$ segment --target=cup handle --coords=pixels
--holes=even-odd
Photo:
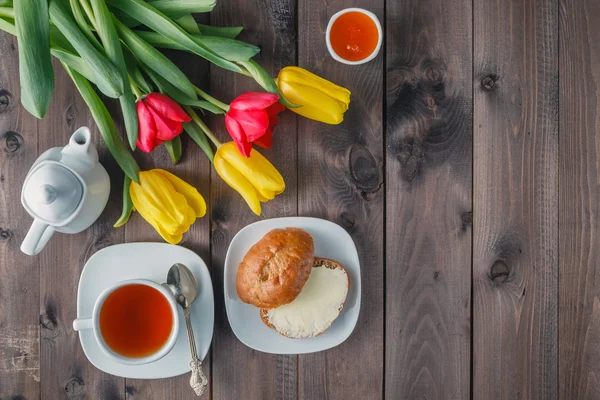
[[[73,321],[73,329],[76,331],[91,329],[93,328],[93,319],[91,318],[79,318]]]
[[[28,255],[37,255],[43,248],[47,243],[54,232],[54,228],[36,219],[35,219],[27,234],[22,243],[20,248],[22,252]]]

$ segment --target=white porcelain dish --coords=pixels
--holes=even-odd
[[[185,248],[164,243],[128,243],[108,247],[99,251],[88,260],[81,274],[77,297],[77,318],[91,317],[96,299],[107,288],[120,281],[134,279],[147,279],[160,284],[166,281],[167,272],[174,263],[182,263],[191,269],[199,284],[199,293],[191,309],[191,314],[198,354],[201,359],[205,358],[211,344],[214,324],[214,301],[211,277],[205,263],[197,254]],[[179,320],[179,333],[173,349],[161,359],[151,363],[142,365],[127,365],[119,363],[107,356],[100,347],[94,336],[93,330],[84,330],[79,332],[80,341],[85,354],[92,364],[99,369],[110,374],[122,377],[140,379],[150,379],[165,378],[180,375],[190,371],[189,361],[191,357],[182,309],[178,306]]]
[[[350,235],[342,228],[336,224],[322,219],[302,217],[291,217],[265,220],[247,226],[236,235],[230,244],[225,261],[224,284],[225,304],[230,326],[239,340],[249,347],[266,353],[283,354],[301,354],[322,351],[339,345],[350,336],[358,320],[361,298],[360,264],[356,248]],[[335,260],[343,264],[350,276],[350,288],[346,302],[340,315],[328,330],[319,336],[305,339],[291,339],[280,335],[274,330],[267,327],[260,318],[258,308],[244,303],[239,299],[236,289],[236,277],[239,264],[249,249],[268,232],[274,228],[298,227],[310,233],[315,243],[315,255]]]
[[[360,65],[369,62],[377,56],[381,48],[383,40],[383,30],[379,20],[375,14],[367,10],[360,8],[347,8],[335,13],[330,19],[326,31],[326,46],[331,56],[338,62],[349,65]],[[347,60],[338,55],[332,47],[330,35],[333,24],[341,15],[348,13],[349,12],[356,12],[361,13],[369,17],[374,23],[378,32],[378,41],[374,50],[368,57],[357,61],[353,61]]]

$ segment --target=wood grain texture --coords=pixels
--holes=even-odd
[[[28,256],[20,252],[19,248],[30,226],[32,220],[20,203],[21,186],[30,167],[37,157],[39,124],[37,120],[29,115],[20,104],[20,90],[19,86],[17,40],[11,36],[0,31],[0,210],[0,399],[35,399],[40,397],[39,310],[39,263],[37,258]]]
[[[329,125],[303,118],[298,118],[298,206],[300,215],[324,218],[337,223],[349,232],[357,247],[360,259],[362,292],[361,311],[357,325],[351,336],[339,346],[323,352],[299,356],[299,398],[304,399],[375,399],[383,397],[383,354],[384,286],[383,273],[384,193],[382,114],[383,55],[363,65],[351,66],[340,64],[329,55],[325,46],[325,32],[329,18],[336,12],[346,7],[361,7],[370,9],[383,21],[383,1],[338,1],[304,0],[298,3],[298,65],[351,90],[353,99],[341,125]]]
[[[474,2],[474,172],[473,338],[473,397],[479,399],[556,398],[558,387],[557,365],[558,325],[558,119],[558,2],[553,0],[518,1],[514,0],[490,1]]]
[[[56,87],[62,88],[55,92],[47,116],[39,122],[38,154],[52,147],[66,146],[72,133],[81,126],[91,127],[93,134],[92,139],[99,151],[100,161],[112,178],[109,202],[101,216],[90,228],[79,234],[71,235],[56,233],[38,256],[40,273],[40,346],[41,368],[41,399],[60,399],[73,396],[109,399],[124,399],[124,379],[107,374],[95,368],[87,359],[80,345],[78,333],[72,329],[72,322],[77,316],[77,291],[80,274],[87,261],[97,250],[124,241],[123,232],[112,229],[113,222],[118,218],[121,201],[120,169],[106,148],[85,103],[60,64],[54,61]]]
[[[208,205],[210,197],[210,162],[202,151],[184,132],[181,136],[183,151],[183,155],[178,165],[173,165],[171,160],[163,145],[149,155],[138,155],[138,160],[142,170],[157,168],[168,170],[195,187],[204,198]],[[196,397],[189,384],[190,374],[186,373],[180,376],[161,380],[141,380],[127,379],[125,389],[126,399],[135,400],[191,399]],[[209,213],[197,221],[184,236],[180,245],[193,251],[201,257],[210,269],[210,220]],[[166,55],[181,68],[192,83],[202,87],[208,78],[208,63],[198,57],[180,52],[170,51]],[[125,242],[136,242],[141,241],[164,242],[157,232],[139,215],[133,215],[131,220],[125,226]],[[209,386],[204,394],[208,399],[211,389],[211,351],[203,361],[203,370],[209,380]],[[189,364],[189,359],[181,361]],[[193,325],[200,321],[192,321]],[[182,312],[179,317],[184,318]]]
[[[560,4],[559,69],[560,95],[559,190],[559,301],[559,378],[560,399],[600,399],[600,289],[598,236],[600,232],[600,112],[600,47],[600,2],[591,0],[561,0]]]
[[[386,135],[387,139],[386,276],[386,398],[467,399],[470,392],[470,334],[472,182],[472,95],[471,2],[466,0],[452,3],[438,0],[387,3],[387,84]]]
[[[296,115],[290,112],[280,114],[279,123],[274,133],[274,147],[268,150],[258,148],[278,169],[284,177],[286,185],[285,192],[270,202],[263,204],[262,216],[258,217],[252,213],[240,195],[232,189],[213,171],[211,179],[211,204],[212,218],[211,237],[213,272],[213,285],[215,289],[215,334],[213,340],[213,398],[226,400],[233,399],[297,399],[297,358],[293,356],[271,355],[252,350],[240,342],[233,333],[228,323],[223,300],[223,269],[225,257],[229,244],[236,233],[248,224],[266,218],[297,215],[297,166]],[[296,63],[295,31],[295,4],[293,0],[249,0],[232,2],[220,1],[211,15],[211,24],[217,26],[245,26],[241,39],[260,46],[262,50],[254,59],[275,77],[282,67]],[[228,102],[246,91],[263,91],[260,87],[250,78],[211,66],[210,93],[223,101]],[[222,142],[231,140],[225,128],[223,117],[211,117],[211,127]],[[260,318],[258,308],[255,317]]]

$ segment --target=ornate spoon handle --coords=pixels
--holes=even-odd
[[[188,336],[192,358],[190,362],[191,371],[190,384],[197,396],[201,396],[206,388],[208,381],[202,369],[202,363],[197,354],[195,340],[191,324],[189,308],[184,309],[184,315],[186,323]]]

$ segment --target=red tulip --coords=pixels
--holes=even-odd
[[[252,143],[264,148],[270,148],[273,142],[272,133],[274,127],[278,121],[277,115],[286,108],[278,103],[279,95],[268,93],[249,92],[241,95],[232,101],[225,117],[225,123],[228,131],[235,142],[241,154],[248,158],[252,149]]]
[[[150,93],[137,102],[138,123],[139,127],[137,142],[138,148],[145,152],[149,152],[153,151],[155,147],[163,143],[163,141],[170,140],[182,133],[183,129],[182,122],[188,122],[192,120],[184,111],[179,104],[170,98],[160,93]]]

